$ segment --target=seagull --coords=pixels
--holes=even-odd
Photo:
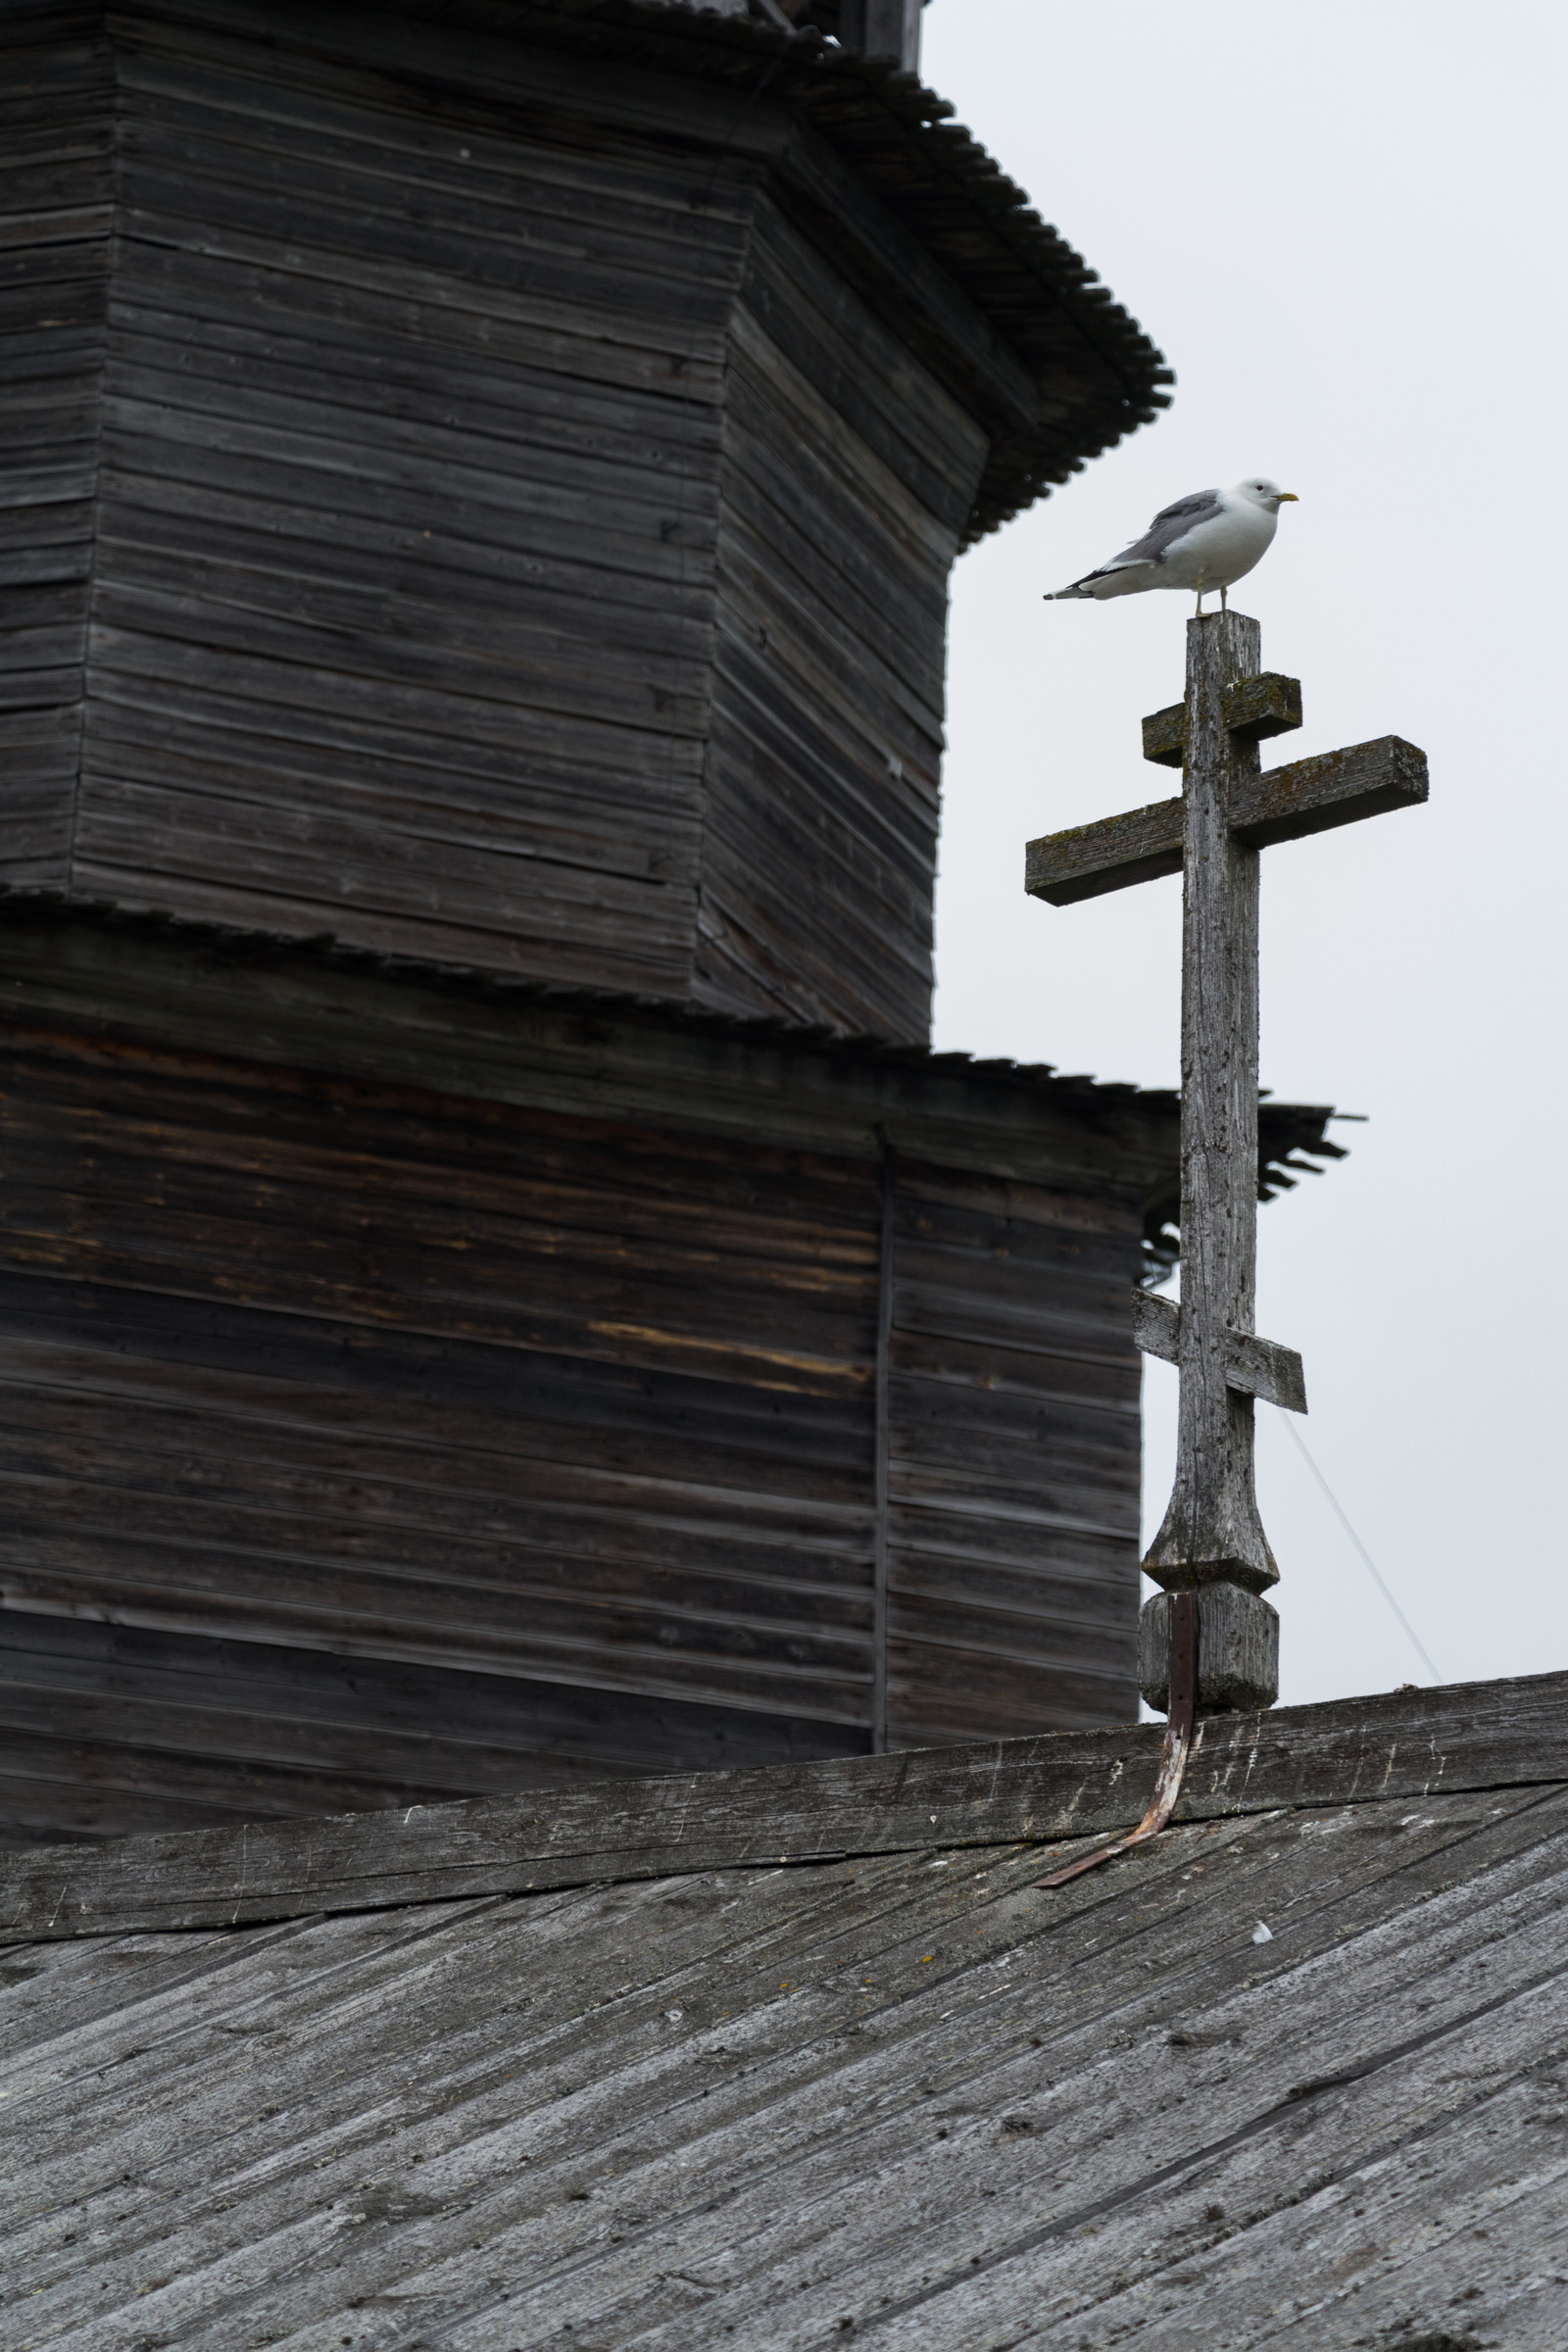
[[[1046,599],[1102,599],[1158,588],[1196,590],[1200,615],[1204,593],[1218,589],[1225,610],[1227,589],[1255,566],[1273,540],[1281,505],[1298,502],[1296,494],[1283,491],[1268,477],[1250,477],[1227,489],[1209,489],[1187,497],[1160,511],[1145,535],[1104,564]]]

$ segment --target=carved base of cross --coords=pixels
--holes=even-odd
[[[1253,1405],[1258,1397],[1303,1414],[1307,1408],[1300,1356],[1254,1332],[1258,1071],[1258,852],[1263,848],[1427,799],[1425,756],[1394,736],[1262,773],[1259,742],[1302,724],[1298,682],[1261,672],[1258,623],[1227,610],[1188,621],[1186,700],[1143,721],[1145,758],[1184,769],[1181,797],[1028,844],[1026,889],[1058,906],[1179,870],[1184,874],[1182,1022],[1182,1295],[1179,1306],[1143,1291],[1132,1294],[1133,1340],[1180,1368],[1177,1466],[1171,1500],[1143,1569],[1163,1591],[1145,1606],[1140,1626],[1139,1680],[1148,1702],[1164,1710],[1172,1684],[1173,1593],[1197,1592],[1196,1712],[1272,1705],[1278,1693],[1278,1616],[1261,1596],[1280,1576],[1257,1513],[1253,1470]]]

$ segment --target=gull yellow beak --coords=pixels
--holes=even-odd
[[[1279,503],[1299,503],[1298,494],[1290,493],[1280,493],[1279,498]]]

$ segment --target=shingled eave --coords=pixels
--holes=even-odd
[[[821,1093],[860,1097],[839,1147],[876,1152],[879,1122],[907,1116],[940,1147],[965,1128],[994,1133],[1000,1170],[1011,1153],[1027,1155],[1041,1119],[1080,1131],[1090,1157],[1136,1183],[1143,1206],[1147,1275],[1158,1280],[1178,1257],[1180,1094],[1058,1071],[1054,1065],[981,1056],[777,1019],[731,1015],[623,992],[559,986],[348,945],[327,933],[306,937],[228,926],[43,890],[0,887],[0,1009],[17,1021],[51,1013],[147,1036],[165,1023],[184,1036],[195,1006],[220,1030],[220,1000],[228,992],[243,1009],[253,1055],[276,1060],[287,1049],[256,985],[269,974],[290,986],[288,1020],[304,1021],[315,1004],[326,1052],[335,1030],[347,1044],[363,1039],[367,1006],[353,992],[373,986],[376,1030],[395,1029],[405,1006],[412,1024],[420,999],[469,1006],[495,1029],[552,1021],[600,1064],[639,1055],[638,1040],[664,1039],[717,1057],[748,1121],[760,1118],[775,1068],[793,1069],[801,1083]],[[1263,1102],[1259,1105],[1259,1195],[1265,1200],[1347,1152],[1327,1137],[1333,1106]]]

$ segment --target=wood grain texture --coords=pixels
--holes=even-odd
[[[1183,1299],[1179,1325],[1180,1396],[1175,1482],[1165,1516],[1145,1558],[1145,1571],[1169,1590],[1221,1582],[1260,1592],[1279,1579],[1257,1511],[1252,1466],[1253,1399],[1229,1379],[1230,1335],[1253,1332],[1255,1295],[1258,1043],[1258,852],[1240,841],[1229,824],[1229,806],[1239,780],[1257,772],[1257,746],[1230,731],[1226,714],[1226,692],[1260,671],[1259,627],[1244,614],[1222,612],[1188,623],[1188,745],[1182,805],[1185,819],[1182,999],[1182,1169]]]
[[[55,480],[75,511],[74,559],[23,548],[0,676],[92,678],[85,735],[39,730],[35,687],[20,688],[31,772],[9,804],[22,874],[107,899],[514,972],[916,1040],[927,1033],[947,578],[999,432],[1039,432],[1039,378],[989,316],[970,237],[939,252],[881,146],[846,155],[840,110],[797,106],[795,78],[737,107],[701,76],[734,68],[706,24],[650,73],[646,45],[580,58],[559,11],[435,28],[327,6],[278,18],[242,0],[203,1],[110,24],[96,53],[113,99],[115,171],[91,228],[114,265],[106,326],[75,393],[48,386],[49,430],[92,447],[93,482]],[[86,233],[57,171],[25,182],[54,242]],[[56,88],[33,99],[80,143],[92,126]],[[36,504],[36,466],[24,434],[12,486]],[[50,318],[78,351],[81,318]]]
[[[760,206],[731,339],[717,575],[717,653],[704,853],[699,999],[737,1010],[762,1003],[781,1012],[897,1036],[922,1035],[928,1025],[947,576],[987,444],[974,421],[895,340],[770,202]]]
[[[1153,804],[1119,816],[1036,839],[1026,844],[1025,892],[1061,906],[1183,870],[1183,801],[1179,798]]]
[[[1240,771],[1230,779],[1226,808],[1231,832],[1242,845],[1255,850],[1427,801],[1429,788],[1425,754],[1395,736],[1267,771]],[[1059,906],[1181,870],[1182,801],[1172,800],[1032,841],[1026,847],[1026,891]],[[1227,727],[1231,740],[1244,745],[1300,723],[1278,689],[1296,686],[1293,680],[1268,677],[1239,682],[1272,689],[1253,711],[1251,703],[1236,703],[1245,722]],[[1186,756],[1186,707],[1175,706],[1145,720],[1145,758],[1180,768]]]
[[[1429,794],[1426,756],[1410,744],[1391,736],[1246,778],[1234,789],[1229,817],[1237,838],[1254,848],[1304,837],[1376,814],[1424,804]]]
[[[1269,1602],[1231,1584],[1205,1584],[1197,1592],[1199,1620],[1198,1703],[1200,1710],[1221,1712],[1272,1708],[1279,1691],[1279,1618]],[[1162,1714],[1169,1710],[1172,1593],[1156,1592],[1140,1609],[1138,1633],[1138,1681],[1142,1696]]]
[[[1302,1413],[1306,1411],[1303,1362],[1298,1352],[1250,1333],[1232,1330],[1224,1338],[1225,1380],[1233,1391]],[[1134,1344],[1143,1351],[1174,1364],[1181,1361],[1181,1312],[1177,1303],[1140,1287],[1131,1293]]]
[[[7,1956],[3,2087],[21,2185],[4,2219],[6,2273],[35,2331],[337,2339],[417,2329],[430,2345],[791,2345],[852,2334],[969,2352],[1042,2331],[1091,2348],[1222,2338],[1239,2351],[1343,2352],[1360,2336],[1507,2343],[1511,2352],[1552,2352],[1560,2337],[1561,2118],[1563,1792],[1541,1789],[1378,1802],[1176,1829],[1091,1885],[1039,1893],[1039,1848],[946,1848],[804,1870],[692,1873],[668,1882],[255,1929],[48,1945]]]
[[[322,942],[298,942],[12,895],[0,927],[0,1004],[18,1029],[221,1057],[571,1115],[607,1117],[876,1162],[884,1133],[899,1150],[935,1164],[1045,1186],[1070,1226],[1075,1199],[1101,1195],[1135,1213],[1168,1192],[1178,1172],[1175,1094],[1059,1076],[1051,1070],[829,1038],[808,1030],[682,1012],[602,993],[514,987],[480,973],[360,956]],[[1265,1106],[1282,1120],[1280,1151],[1319,1135],[1327,1111]]]
[[[1299,728],[1302,722],[1299,681],[1276,672],[1233,680],[1224,692],[1223,718],[1230,732],[1246,740],[1258,741]],[[1184,701],[1144,718],[1142,723],[1143,755],[1147,761],[1182,768],[1186,756],[1188,736],[1188,709]]]
[[[334,1780],[356,1805],[455,1788],[467,1740],[475,1789],[553,1771],[569,1688],[582,1692],[578,1752],[596,1769],[649,1770],[680,1760],[640,1719],[648,1704],[777,1720],[775,1754],[808,1736],[854,1753],[874,1734],[881,1678],[892,1744],[983,1730],[1104,1720],[1129,1710],[1136,1580],[1137,1376],[1122,1304],[1142,1227],[1135,1201],[908,1161],[817,1152],[710,1131],[663,1072],[662,1118],[638,1122],[104,1039],[10,1029],[1,1138],[0,1592],[25,1617],[92,1615],[203,1646],[228,1660],[172,1753],[147,1703],[88,1680],[45,1706],[46,1759],[0,1759],[0,1807],[17,1837],[70,1831],[308,1808]],[[346,1721],[331,1759],[287,1770],[288,1716],[261,1653],[292,1647],[407,1681],[422,1669],[458,1746],[391,1769],[371,1706]],[[467,1676],[483,1723],[495,1720],[497,1677],[514,1690],[507,1740],[467,1730],[457,1690]],[[586,1042],[602,1112],[613,1063],[602,1026]]]
[[[117,54],[122,123],[114,333],[107,381],[104,504],[95,563],[95,693],[74,856],[78,887],[105,895],[295,927],[550,976],[684,996],[690,985],[711,625],[718,372],[750,198],[744,176],[623,140],[519,135],[497,114],[435,127],[416,91],[249,44],[145,25]]]
[[[199,1928],[738,1867],[926,1848],[960,1848],[1099,1835],[1138,1820],[1158,1764],[1159,1725],[1052,1735],[742,1773],[703,1774],[518,1797],[214,1830],[5,1856],[0,1937],[10,1941]],[[1298,1806],[1396,1800],[1423,1805],[1462,1790],[1537,1787],[1568,1780],[1568,1677],[1551,1676],[1207,1719],[1199,1726],[1177,1820],[1217,1823]]]
[[[91,560],[100,453],[100,396],[105,358],[115,167],[114,63],[100,26],[17,23],[0,32],[0,880],[60,887],[69,880],[72,823],[79,769]]]
[[[286,1816],[390,1808],[470,1794],[575,1785],[597,1778],[772,1763],[856,1752],[866,1743],[841,1726],[640,1693],[242,1640],[220,1640],[11,1610],[0,1613],[0,1794],[8,1844],[50,1843]]]
[[[1141,1447],[1138,1366],[1117,1295],[1139,1248],[1132,1220],[1096,1206],[900,1157],[890,1360],[889,1744],[904,1746],[1037,1728],[1043,1704],[1060,1726],[1131,1716]]]

